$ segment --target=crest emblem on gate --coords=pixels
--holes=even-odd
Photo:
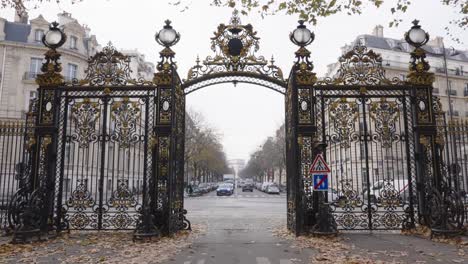
[[[99,103],[95,102],[91,102],[89,98],[85,98],[82,102],[76,103],[72,108],[71,114],[75,124],[75,132],[72,136],[72,139],[78,142],[80,148],[88,148],[90,142],[97,140],[98,137],[96,133],[96,122],[100,116]]]
[[[136,134],[137,126],[137,122],[140,118],[140,109],[137,102],[133,102],[127,97],[122,99],[124,100],[113,102],[111,112],[111,117],[115,124],[115,129],[112,135],[111,134],[111,139],[119,143],[119,148],[129,148],[131,144],[138,141],[140,137]]]

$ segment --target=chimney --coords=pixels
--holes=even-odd
[[[64,11],[63,13],[58,14],[58,23],[63,26],[71,22],[75,21],[75,19],[73,19],[70,13]]]
[[[383,26],[379,25],[375,26],[375,27],[372,32],[372,35],[377,37],[382,38],[384,37],[383,32]]]
[[[437,47],[438,48],[442,48],[443,46],[444,41],[443,37],[438,36],[428,42],[428,45]]]
[[[90,34],[91,30],[87,25],[83,25],[83,27],[85,31],[85,36],[88,38],[92,35]]]
[[[24,7],[16,6],[16,10],[15,15],[14,22],[19,23],[27,24],[29,19],[28,13]]]

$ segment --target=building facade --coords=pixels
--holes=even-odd
[[[1,69],[0,98],[0,118],[5,119],[17,119],[23,117],[28,108],[30,99],[36,97],[37,84],[35,82],[36,75],[40,73],[44,55],[47,49],[41,42],[43,36],[48,29],[50,23],[41,15],[34,19],[28,20],[28,15],[24,13],[21,17],[16,15],[15,20],[11,22],[3,18],[0,18],[0,65]],[[65,12],[58,15],[58,21],[62,27],[68,38],[60,51],[62,55],[61,60],[63,70],[63,74],[68,81],[74,78],[82,78],[87,65],[88,58],[96,53],[100,48],[95,36],[90,34],[90,29],[86,26],[81,24],[68,13]]]
[[[389,182],[399,192],[406,192],[408,184],[408,167],[405,161],[411,153],[406,152],[407,148],[404,143],[407,135],[401,132],[405,121],[398,112],[405,112],[401,102],[393,101],[389,103],[395,105],[396,112],[392,116],[393,127],[388,128],[394,137],[390,147],[386,147],[374,140],[370,140],[367,146],[360,140],[366,132],[371,139],[377,134],[377,121],[369,119],[363,122],[360,110],[353,120],[347,122],[351,131],[353,131],[351,143],[346,145],[330,143],[327,147],[327,159],[332,170],[331,187],[342,191],[347,188],[358,190],[364,194],[370,189],[371,194]],[[422,47],[427,52],[427,59],[435,76],[434,89],[434,95],[438,96],[442,105],[442,110],[446,112],[447,120],[451,115],[454,120],[468,120],[468,50],[449,49],[445,47],[442,37],[437,37]],[[371,34],[359,35],[351,44],[345,45],[342,49],[343,55],[358,45],[363,45],[381,55],[383,68],[387,79],[397,78],[404,81],[409,71],[408,66],[412,49],[405,40],[384,37],[382,26],[376,26]],[[326,132],[331,138],[339,134],[333,126],[332,116],[326,120],[327,127]],[[329,65],[326,77],[335,77],[340,66],[339,62]],[[349,107],[360,103],[347,100]],[[370,104],[365,111],[372,111]]]
[[[21,16],[17,15],[12,22],[0,17],[0,119],[4,120],[23,118],[25,113],[28,109],[30,99],[35,98],[37,94],[36,90],[38,86],[35,82],[36,75],[41,73],[41,67],[43,62],[44,54],[47,50],[41,41],[43,36],[48,30],[50,22],[41,15],[29,21],[27,13],[23,12]],[[69,13],[58,14],[58,21],[67,37],[66,43],[59,49],[61,54],[62,72],[67,82],[75,79],[83,79],[88,65],[88,59],[102,49],[97,40],[96,36],[91,34],[90,28],[80,23]],[[145,60],[145,56],[136,50],[120,51],[131,58],[130,67],[132,78],[152,80],[155,70],[154,64]]]
[[[435,74],[434,90],[434,94],[440,98],[442,104],[443,110],[450,114],[450,109],[454,120],[468,118],[468,49],[461,50],[445,47],[443,37],[435,37],[422,48],[426,51],[427,59],[431,67],[430,71]],[[374,28],[372,34],[366,34],[358,36],[351,44],[345,45],[342,49],[343,54],[352,49],[355,44],[360,42],[382,56],[382,65],[386,72],[387,78],[391,79],[397,77],[404,80],[408,72],[408,63],[410,60],[410,53],[412,49],[408,43],[402,39],[396,39],[385,37],[383,27],[379,25]],[[331,77],[335,75],[339,67],[339,63],[336,63],[328,65],[327,77]]]
[[[121,50],[120,52],[127,56],[131,58],[130,66],[131,72],[131,77],[138,80],[141,79],[148,80],[152,80],[154,76],[155,71],[155,67],[154,63],[146,61],[145,56],[145,55],[141,53],[136,49],[132,50]]]

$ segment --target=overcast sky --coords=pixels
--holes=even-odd
[[[65,11],[70,12],[79,23],[88,25],[100,44],[104,45],[110,41],[119,49],[138,49],[150,62],[157,62],[160,48],[154,40],[154,33],[162,28],[164,20],[169,19],[173,21],[173,27],[181,33],[181,40],[174,48],[181,76],[185,77],[188,70],[193,64],[197,55],[201,58],[211,55],[210,40],[219,23],[228,23],[232,10],[227,8],[210,7],[211,0],[193,0],[188,9],[181,13],[181,6],[168,5],[168,0],[86,0],[75,5],[50,3],[29,11],[30,19],[42,14],[48,21],[54,21],[58,13]],[[187,96],[187,109],[191,108],[202,113],[209,124],[220,131],[225,149],[229,158],[241,158],[248,159],[250,153],[256,149],[269,136],[273,136],[275,131],[284,121],[284,99],[282,95],[265,88],[240,83],[235,88],[231,83],[204,88]],[[440,0],[413,0],[414,4],[403,17],[404,21],[399,28],[388,28],[388,23],[391,19],[388,5],[378,9],[370,7],[364,15],[358,16],[337,15],[321,20],[316,27],[308,26],[316,33],[315,41],[309,46],[316,71],[320,77],[326,72],[326,65],[335,62],[340,54],[340,47],[354,40],[359,34],[371,33],[376,24],[384,25],[384,36],[400,39],[409,28],[413,19],[417,18],[432,37],[445,35],[444,27],[454,15],[455,11],[440,5]],[[294,60],[294,52],[296,48],[289,40],[288,35],[297,25],[297,17],[279,15],[263,18],[256,14],[252,14],[247,17],[241,17],[242,22],[252,24],[260,37],[260,50],[258,54],[269,58],[274,54],[277,65],[281,67],[286,76]],[[468,42],[468,31],[458,30],[464,45],[455,43],[446,37],[446,47],[465,48]],[[13,20],[14,10],[0,10],[1,17]]]

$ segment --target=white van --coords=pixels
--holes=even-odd
[[[371,202],[376,203],[381,202],[384,194],[384,190],[394,190],[398,193],[401,202],[405,201],[405,200],[409,199],[409,184],[408,180],[404,179],[392,180],[380,180],[376,182],[371,186],[370,190]],[[364,193],[364,200],[367,200],[368,194],[366,190]]]

